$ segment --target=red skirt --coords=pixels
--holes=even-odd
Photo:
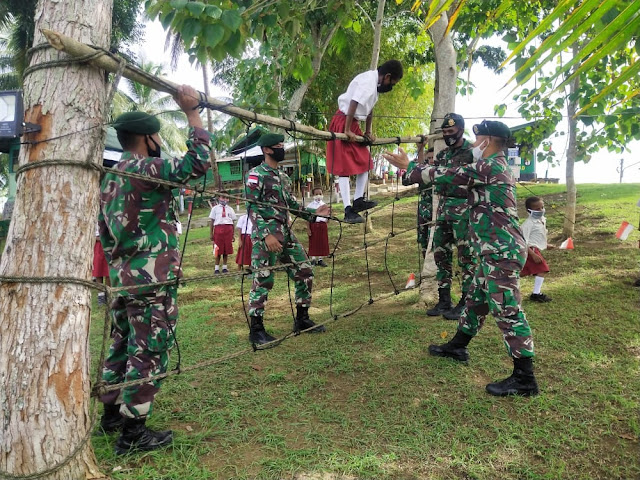
[[[327,169],[329,173],[338,176],[349,176],[367,172],[373,168],[373,163],[368,147],[360,143],[351,142],[340,140],[327,141]],[[329,127],[329,131],[343,134],[346,121],[346,115],[338,110],[331,120]],[[363,135],[358,121],[354,118],[351,124],[350,130],[357,135]]]
[[[542,256],[540,251],[537,247],[533,247],[535,253],[542,257],[542,263],[535,263],[530,255],[528,255],[524,266],[520,274],[521,276],[536,275],[540,273],[546,273],[550,271],[548,265],[546,261]]]
[[[97,278],[102,277],[109,277],[109,268],[104,252],[102,245],[99,239],[96,239],[94,246],[93,267],[92,272],[92,276]]]
[[[312,235],[309,238],[308,256],[327,256],[330,252],[329,247],[327,222],[314,222],[310,223],[310,227]]]
[[[214,242],[218,247],[218,255],[225,255],[232,254],[233,252],[232,240],[234,232],[233,229],[233,225],[225,224],[214,226]]]
[[[241,234],[241,238],[242,244],[238,249],[238,251],[235,262],[239,265],[251,265],[252,242],[250,234]]]

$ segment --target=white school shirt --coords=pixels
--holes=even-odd
[[[536,247],[541,251],[547,249],[547,237],[546,218],[544,217],[537,219],[533,219],[530,215],[523,223],[521,227],[523,235],[528,247]]]
[[[378,99],[378,93],[377,89],[378,81],[378,70],[370,70],[357,75],[348,86],[347,91],[338,97],[338,102],[339,110],[346,115],[348,113],[350,102],[354,99],[358,104],[354,117],[358,120],[364,121],[373,109]]]
[[[213,226],[220,225],[224,225],[226,224],[233,225],[236,215],[233,209],[229,205],[223,206],[219,204],[212,208],[209,217],[213,222]]]
[[[307,208],[315,210],[316,209],[325,204],[323,201],[316,202],[315,200],[307,204]],[[315,222],[328,222],[328,218],[322,217],[316,217]]]
[[[241,234],[248,234],[250,235],[254,228],[253,224],[251,220],[247,214],[243,214],[243,215],[239,217],[236,225],[236,229],[239,229]]]

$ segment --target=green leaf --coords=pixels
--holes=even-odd
[[[224,37],[225,29],[221,24],[217,23],[215,24],[209,24],[204,27],[203,34],[204,39],[205,43],[208,47],[213,48],[219,44]]]
[[[169,4],[172,8],[177,9],[179,10],[184,9],[188,2],[188,0],[171,0]]]
[[[186,7],[187,9],[192,15],[197,17],[203,12],[205,8],[205,4],[201,2],[195,2],[191,1],[187,3]]]
[[[192,41],[200,32],[202,28],[200,21],[194,18],[190,17],[185,20],[185,21],[180,31],[184,41],[185,45],[190,45]]]
[[[238,31],[234,31],[231,35],[227,41],[226,46],[229,54],[237,58],[241,56],[243,52],[242,37],[241,33]]]
[[[220,19],[221,16],[223,12],[218,6],[214,5],[207,5],[204,10],[206,15],[213,18],[214,19]]]
[[[162,26],[165,30],[168,30],[175,16],[176,10],[171,10],[168,12],[166,12],[160,15],[159,19]]]
[[[361,25],[359,21],[354,21],[352,25],[352,28],[354,32],[360,34],[361,32]]]
[[[231,31],[235,31],[239,28],[242,23],[242,18],[237,10],[224,10],[221,16],[222,21]]]

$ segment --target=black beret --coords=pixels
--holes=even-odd
[[[479,124],[473,125],[473,131],[475,135],[492,136],[508,139],[511,137],[511,132],[508,126],[501,122],[497,121],[487,121],[485,120]]]
[[[461,115],[454,113],[447,113],[444,118],[441,128],[448,128],[456,126],[464,129],[464,123],[465,125],[464,119]]]
[[[270,147],[277,144],[284,142],[284,135],[272,133],[267,134],[263,135],[258,139],[256,145],[262,147]]]
[[[136,111],[132,112],[128,112],[121,115],[116,119],[113,125],[116,131],[120,131],[143,135],[151,135],[159,132],[160,128],[160,122],[157,117],[140,111]]]

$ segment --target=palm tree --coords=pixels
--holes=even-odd
[[[185,150],[186,132],[187,125],[186,118],[183,112],[177,109],[172,97],[157,91],[147,86],[134,82],[128,79],[124,79],[129,94],[119,90],[115,96],[112,108],[112,117],[115,118],[123,113],[131,111],[140,111],[157,116],[161,124],[160,136],[170,153],[174,154]],[[141,59],[138,66],[146,72],[155,76],[160,76],[165,73],[163,65]]]

